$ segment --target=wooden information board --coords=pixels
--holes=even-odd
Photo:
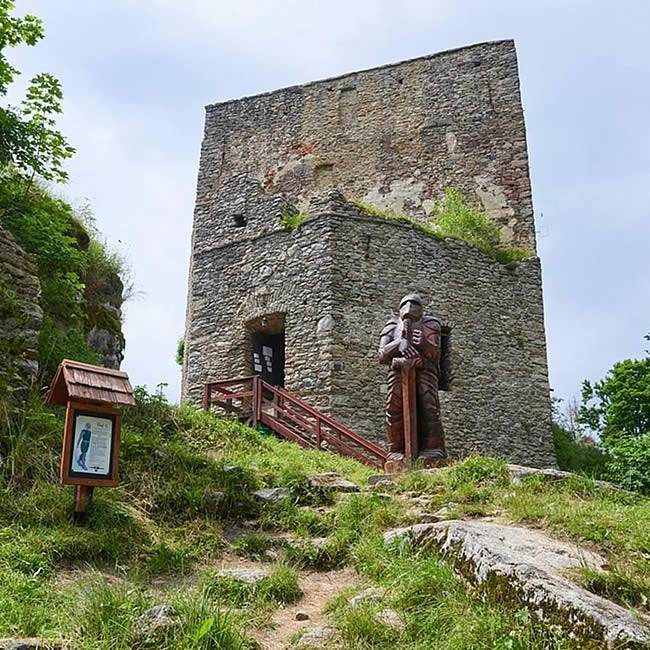
[[[67,407],[66,411],[60,477],[61,483],[75,485],[75,519],[79,520],[90,504],[94,487],[116,487],[119,481],[119,460],[121,412],[117,406],[128,406],[135,405],[132,388],[125,372],[64,359],[57,370],[47,398],[48,403]]]

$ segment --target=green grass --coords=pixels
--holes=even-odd
[[[252,585],[247,584],[232,577],[219,577],[216,570],[207,570],[202,578],[203,594],[208,598],[216,599],[235,607],[249,606],[254,610],[271,606],[285,605],[296,601],[302,593],[298,584],[298,575],[294,568],[279,564],[274,567],[269,576]]]
[[[343,647],[348,649],[375,648],[399,648],[424,650],[429,648],[461,650],[467,648],[483,649],[502,648],[533,649],[563,649],[585,647],[575,642],[568,641],[564,635],[534,621],[526,609],[513,610],[493,602],[485,602],[475,597],[447,564],[425,553],[415,553],[408,547],[385,546],[381,539],[366,539],[357,548],[357,568],[362,576],[385,589],[385,596],[381,601],[361,604],[354,607],[347,606],[347,599],[352,595],[349,591],[334,599],[329,605],[344,643]],[[379,623],[374,618],[377,613],[387,608],[395,609],[405,625],[402,630]]]
[[[5,461],[0,473],[0,636],[40,636],[65,639],[78,648],[254,648],[247,631],[267,624],[272,611],[299,598],[298,570],[330,570],[353,564],[362,580],[388,588],[389,600],[350,611],[339,598],[330,607],[346,648],[572,648],[570,641],[538,626],[525,610],[513,611],[497,601],[482,602],[457,579],[448,565],[422,553],[383,547],[383,531],[412,522],[400,497],[411,490],[426,495],[428,511],[450,504],[449,517],[495,513],[516,523],[541,528],[553,536],[587,544],[606,555],[613,570],[604,576],[580,570],[575,575],[590,590],[647,613],[650,594],[650,537],[650,499],[635,494],[596,487],[593,480],[578,476],[557,483],[536,475],[513,487],[504,460],[476,456],[438,472],[412,471],[400,476],[389,497],[371,492],[337,496],[309,487],[308,475],[333,470],[363,486],[373,471],[357,462],[260,435],[240,424],[186,407],[171,407],[162,397],[138,392],[138,404],[124,419],[119,488],[96,490],[88,524],[80,527],[72,524],[73,491],[58,484],[63,415],[34,400],[20,414],[4,407],[0,453]],[[266,561],[266,550],[279,550],[285,563],[268,563],[273,575],[254,588],[215,578],[215,570],[227,547],[222,530],[247,520],[250,534],[240,538],[232,551],[255,561]],[[177,624],[143,641],[134,623],[149,606],[171,603],[178,611]],[[281,504],[260,504],[249,496],[255,488],[289,486],[291,497]],[[373,622],[375,613],[388,606],[398,611],[406,626],[400,631]],[[290,542],[268,534],[281,531],[306,539]],[[326,537],[324,544],[311,544],[310,537]],[[217,490],[226,496],[218,502],[211,498]]]
[[[554,481],[541,475],[531,476],[517,486],[510,485],[505,460],[474,456],[439,473],[411,472],[400,478],[398,490],[403,492],[416,489],[429,496],[431,512],[451,502],[455,504],[448,518],[497,513],[516,523],[545,529],[551,536],[592,545],[607,558],[609,564],[614,568],[608,580],[598,580],[588,572],[580,572],[579,578],[586,588],[622,603],[650,612],[650,536],[650,529],[641,523],[650,521],[650,499],[638,494],[596,486],[593,479],[576,475],[565,481]]]
[[[562,470],[585,474],[597,479],[607,478],[607,467],[609,459],[608,455],[601,449],[584,442],[591,443],[588,439],[583,440],[575,439],[574,435],[554,421],[552,425],[555,450],[559,466]]]

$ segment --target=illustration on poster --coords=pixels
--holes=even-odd
[[[74,432],[74,442],[72,464],[72,470],[89,474],[107,474],[110,470],[110,463],[112,448],[112,433],[113,423],[111,419],[102,417],[96,417],[80,413],[76,418]]]

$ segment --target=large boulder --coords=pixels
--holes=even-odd
[[[650,643],[650,619],[644,619],[623,607],[582,588],[569,577],[570,570],[582,567],[605,571],[606,561],[601,556],[572,544],[552,539],[538,531],[484,522],[452,520],[428,524],[422,524],[387,532],[384,538],[387,543],[397,543],[408,540],[416,547],[429,548],[450,562],[460,574],[483,593],[502,601],[511,602],[517,606],[527,606],[533,615],[544,622],[561,625],[573,635],[586,641],[594,639],[605,641],[609,647],[647,648]]]

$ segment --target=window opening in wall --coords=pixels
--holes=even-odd
[[[235,227],[245,227],[247,224],[247,220],[245,216],[246,215],[239,213],[241,214],[234,214],[233,217],[233,222]]]
[[[440,367],[439,390],[450,391],[452,386],[451,365],[451,328],[447,326],[442,326],[441,331],[441,352]]]

